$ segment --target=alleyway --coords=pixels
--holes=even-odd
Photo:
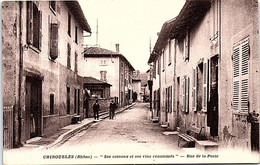
[[[163,135],[163,132],[167,130],[160,127],[158,123],[151,123],[149,120],[149,104],[143,103],[139,103],[120,114],[117,115],[113,121],[108,118],[94,124],[89,128],[81,132],[70,139],[66,143],[62,145],[59,149],[71,148],[74,147],[81,150],[88,151],[93,151],[98,150],[107,153],[115,153],[116,149],[120,149],[120,153],[133,152],[139,151],[145,153],[150,151],[161,152],[163,151],[168,152],[173,152],[178,150],[177,143],[177,135]]]

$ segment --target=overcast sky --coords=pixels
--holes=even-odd
[[[85,38],[85,44],[90,45],[96,45],[96,34],[97,18],[98,20],[98,43],[100,47],[115,51],[115,44],[120,43],[120,53],[124,55],[136,70],[143,72],[147,71],[150,67],[146,64],[149,58],[149,43],[151,38],[152,50],[157,38],[157,33],[160,32],[163,23],[177,16],[184,4],[186,0],[78,0],[81,6],[87,20],[92,30],[92,36]]]

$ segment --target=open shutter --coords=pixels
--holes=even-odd
[[[39,16],[39,48],[38,46],[39,50],[41,50],[42,44],[42,11],[39,10],[38,14]]]
[[[241,110],[244,111],[248,111],[249,107],[248,106],[248,82],[249,64],[249,45],[248,41],[247,41],[242,44],[242,51],[241,68]]]
[[[240,60],[239,53],[240,55],[239,51],[240,51],[239,47],[235,47],[233,50],[233,110],[238,110],[239,108],[239,101],[240,99],[239,90],[240,92],[239,87],[240,86],[239,83],[240,83],[239,76],[240,61],[239,58]]]
[[[172,112],[172,86],[170,86],[169,89],[169,111]]]
[[[187,112],[188,114],[189,110],[189,77],[186,77],[185,87],[186,85],[185,90],[185,103],[186,101],[185,106],[185,112]]]
[[[205,111],[206,113],[207,109],[208,93],[208,60],[206,60],[205,62],[204,60],[203,67],[203,111]]]
[[[68,42],[67,49],[67,66],[70,70],[71,66],[71,47],[69,43]]]
[[[58,24],[51,24],[51,39],[50,52],[50,56],[52,59],[56,59],[58,56]]]
[[[33,5],[31,1],[28,1],[27,4],[27,42],[28,44],[32,44],[33,34]]]
[[[193,91],[192,90],[193,96],[193,104],[192,105],[193,111],[197,111],[197,66],[194,70],[193,68],[193,84],[192,89]]]
[[[182,82],[183,90],[183,111],[185,111],[186,105],[185,95],[186,93],[186,79],[187,78],[183,77],[183,84]]]

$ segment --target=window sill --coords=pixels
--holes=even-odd
[[[57,63],[56,59],[52,59],[50,56],[47,58],[50,58],[48,59],[54,63]]]
[[[28,47],[34,51],[39,54],[41,51],[40,49],[33,46],[34,45],[28,45],[30,46]]]
[[[232,113],[232,115],[236,115],[247,116],[248,115],[248,111],[239,111],[233,110]]]

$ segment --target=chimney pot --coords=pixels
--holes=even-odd
[[[116,48],[116,52],[119,53],[119,44],[115,44]]]

